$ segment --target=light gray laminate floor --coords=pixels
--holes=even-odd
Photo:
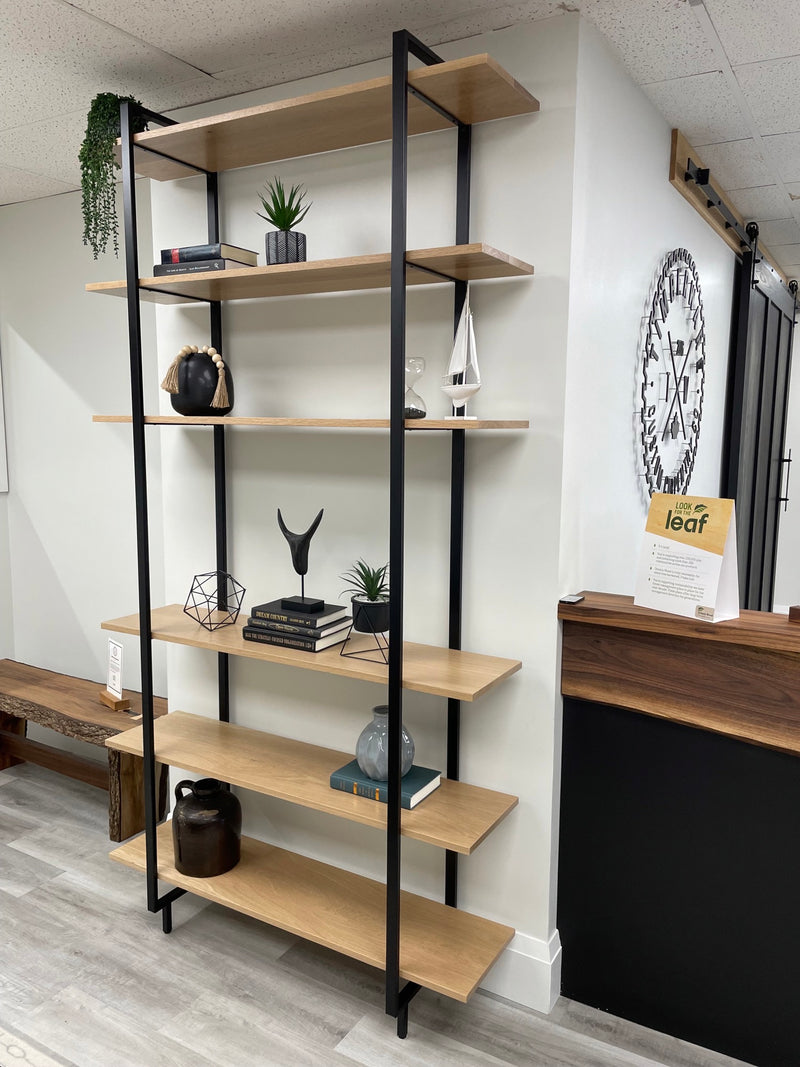
[[[0,772],[0,1067],[22,1064],[32,1067],[318,1067],[329,1065],[467,1067],[471,1065],[508,1064],[533,1067],[731,1067],[738,1062],[562,999],[549,1017],[479,994],[465,1006],[423,990],[412,1003],[408,1039],[397,1041],[393,1021],[383,1014],[381,977],[377,971],[224,909],[185,897],[175,907],[175,928],[169,937],[162,935],[159,918],[145,912],[142,877],[108,860],[106,793],[28,764]]]

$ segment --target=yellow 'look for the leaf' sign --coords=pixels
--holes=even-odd
[[[735,618],[739,615],[734,501],[726,499],[655,494],[651,500],[639,564],[634,602],[639,605],[710,622]]]
[[[731,499],[708,498],[662,494],[655,494],[652,499],[646,526],[646,532],[723,556],[729,531],[734,503]]]

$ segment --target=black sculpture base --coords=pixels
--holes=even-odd
[[[281,608],[287,611],[294,611],[309,614],[313,614],[321,612],[325,605],[324,600],[305,597],[294,596],[281,599]]]

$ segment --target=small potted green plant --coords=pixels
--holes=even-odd
[[[82,209],[84,225],[83,243],[91,247],[95,260],[111,243],[116,256],[119,252],[118,221],[116,203],[116,172],[119,168],[114,152],[116,140],[120,135],[120,102],[127,101],[141,106],[141,102],[129,96],[122,96],[112,93],[99,93],[93,100],[88,113],[85,135],[79,154],[81,169]],[[148,122],[135,112],[132,117],[133,133],[143,132]]]
[[[351,602],[352,606],[353,628],[358,632],[375,634],[384,633],[389,630],[389,563],[375,568],[370,567],[363,559],[359,559],[350,570],[339,576],[349,584],[342,592],[352,594]]]
[[[302,221],[313,202],[306,203],[307,191],[300,185],[293,185],[287,195],[281,181],[277,176],[265,184],[265,193],[258,193],[264,212],[255,211],[257,215],[276,227],[276,231],[268,232],[266,236],[266,264],[302,262],[306,260],[306,235],[293,230]]]

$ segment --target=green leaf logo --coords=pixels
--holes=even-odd
[[[699,504],[695,505],[693,510],[696,512],[702,512],[707,510],[707,506],[702,504]]]

